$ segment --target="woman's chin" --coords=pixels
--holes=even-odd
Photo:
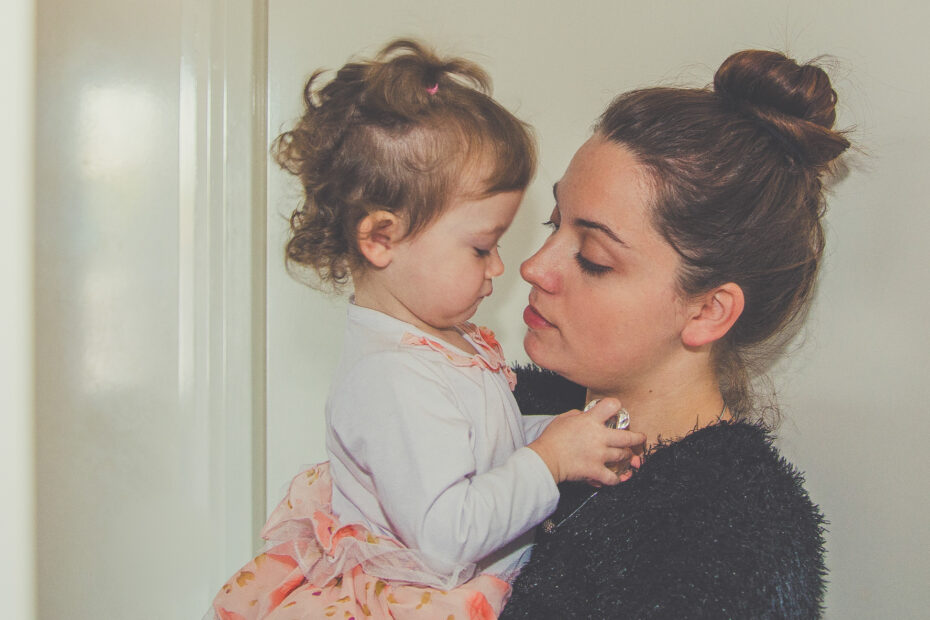
[[[547,353],[547,349],[541,341],[538,334],[533,329],[528,329],[525,335],[523,343],[525,351],[533,363],[540,367],[549,369],[552,361],[547,358],[551,357]]]
[[[578,376],[579,369],[567,350],[560,347],[558,342],[554,347],[552,341],[546,342],[545,335],[551,335],[551,332],[545,331],[541,334],[529,328],[524,338],[524,349],[530,359],[536,366],[556,373],[580,385],[585,385],[583,376]]]

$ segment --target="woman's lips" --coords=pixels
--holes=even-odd
[[[541,315],[536,310],[532,305],[528,305],[525,309],[523,315],[524,322],[532,329],[542,329],[551,327],[555,327]]]

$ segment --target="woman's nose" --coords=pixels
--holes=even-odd
[[[536,253],[522,263],[520,269],[521,277],[527,282],[534,286],[547,292],[553,293],[557,291],[559,282],[559,276],[553,265],[553,237],[550,237]]]

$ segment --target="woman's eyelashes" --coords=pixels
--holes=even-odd
[[[543,222],[543,226],[550,228],[553,233],[558,230],[559,230],[561,221],[561,215],[557,206],[552,212],[549,219],[547,221]]]
[[[583,272],[590,275],[599,276],[611,271],[611,267],[592,262],[587,259],[579,251],[575,253],[575,259],[582,271]]]
[[[584,274],[597,276],[602,275],[612,270],[611,267],[592,262],[586,258],[579,251],[574,254],[575,260]],[[555,215],[542,224],[551,229],[551,235],[559,230],[560,226],[559,218]]]

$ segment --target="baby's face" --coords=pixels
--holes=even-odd
[[[499,240],[511,224],[523,197],[523,191],[510,191],[482,198],[464,197],[457,200],[422,232],[395,245],[391,266],[394,295],[409,312],[411,316],[403,319],[429,332],[446,329],[467,320],[474,314],[482,300],[492,293],[492,279],[502,274],[504,269],[497,247]]]

